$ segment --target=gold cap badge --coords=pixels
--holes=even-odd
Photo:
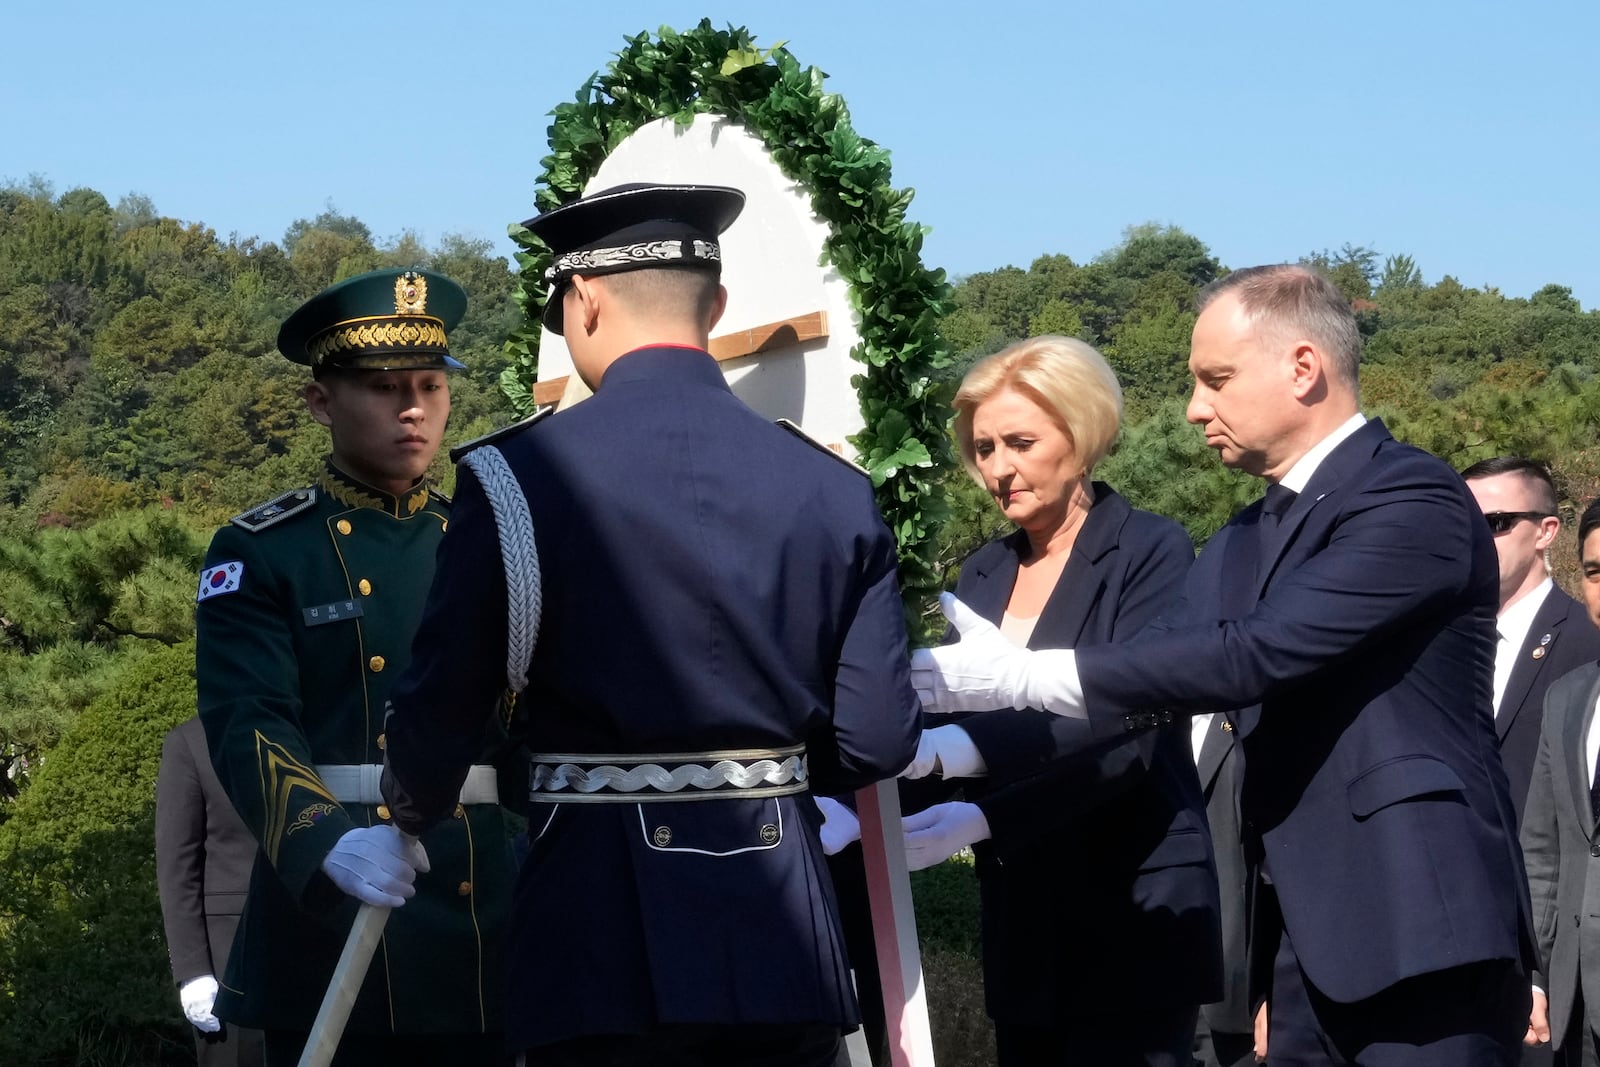
[[[427,282],[426,278],[413,271],[409,271],[395,278],[395,297],[396,313],[401,316],[412,315],[422,315],[426,313]]]

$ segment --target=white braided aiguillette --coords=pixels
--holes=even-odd
[[[482,486],[490,505],[498,532],[506,583],[508,616],[506,673],[508,684],[513,692],[520,692],[527,686],[527,670],[538,636],[542,606],[541,574],[530,511],[520,484],[499,449],[490,444],[468,452],[460,461],[474,473]]]

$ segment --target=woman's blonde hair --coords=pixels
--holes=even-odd
[[[1122,408],[1121,384],[1096,348],[1076,338],[1044,335],[1020,341],[978,362],[966,374],[955,397],[955,431],[963,464],[971,475],[982,484],[975,460],[972,425],[975,408],[1007,388],[1031,399],[1043,409],[1067,435],[1086,474],[1108,453],[1119,431]]]

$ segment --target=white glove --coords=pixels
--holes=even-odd
[[[1033,707],[1070,717],[1084,718],[1082,693],[1073,650],[1028,651],[1013,644],[995,627],[947,592],[940,596],[940,608],[961,636],[957,644],[918,649],[912,654],[910,675],[924,710],[939,713]]]
[[[858,817],[850,808],[831,798],[824,796],[814,796],[815,803],[824,816],[824,822],[819,834],[826,855],[834,855],[848,845],[860,839],[861,833]]]
[[[213,1007],[220,987],[212,974],[206,974],[183,983],[179,989],[180,1000],[186,1017],[191,1024],[203,1032],[214,1033],[221,1029],[221,1023],[213,1013]]]
[[[417,873],[430,871],[428,858],[420,842],[389,824],[352,829],[343,835],[322,862],[322,869],[341,890],[365,903],[388,908],[399,907],[415,893],[414,882]]]
[[[922,870],[944,861],[963,848],[989,838],[991,834],[987,819],[977,805],[965,802],[952,802],[937,805],[901,819],[908,871]]]
[[[988,774],[986,762],[966,731],[958,725],[950,724],[923,731],[920,737],[916,756],[911,764],[899,776],[914,779],[936,774],[946,779],[960,777],[980,777]]]

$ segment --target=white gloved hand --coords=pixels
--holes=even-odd
[[[214,975],[206,974],[183,983],[179,989],[180,1000],[185,1016],[191,1024],[203,1032],[214,1033],[220,1031],[221,1023],[212,1012],[219,987]]]
[[[925,869],[944,861],[963,848],[992,836],[986,817],[977,805],[965,802],[951,802],[937,805],[902,819],[907,867],[912,871]]]
[[[940,713],[1033,707],[1065,716],[1084,718],[1082,695],[1073,650],[1028,651],[1013,644],[998,629],[947,592],[940,596],[940,608],[961,637],[956,644],[914,650],[911,661],[911,680],[925,711]]]
[[[946,779],[960,777],[981,777],[987,774],[986,762],[966,731],[958,725],[950,724],[923,731],[920,737],[916,758],[899,776],[914,779],[936,774]]]
[[[415,893],[414,882],[417,873],[430,871],[428,858],[420,842],[389,824],[352,829],[343,835],[322,862],[322,869],[341,890],[365,903],[388,908],[399,907]]]
[[[826,855],[834,855],[850,844],[860,839],[861,833],[858,817],[850,808],[827,796],[814,796],[815,803],[824,816],[824,822],[820,832],[820,838]]]

